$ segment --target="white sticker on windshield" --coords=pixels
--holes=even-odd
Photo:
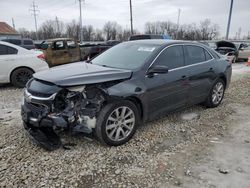
[[[140,47],[139,46],[138,51],[150,52],[153,52],[155,49],[155,47]]]

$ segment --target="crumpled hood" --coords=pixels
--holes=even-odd
[[[36,79],[53,83],[59,86],[73,86],[89,84],[99,83],[117,80],[130,78],[132,74],[132,70],[126,70],[107,67],[103,67],[98,65],[89,64],[84,62],[76,62],[78,63],[73,63],[52,68],[48,70],[36,73],[32,76]]]

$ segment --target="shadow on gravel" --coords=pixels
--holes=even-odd
[[[0,90],[5,89],[19,89],[17,87],[13,86],[14,85],[7,83],[9,84],[0,84]]]

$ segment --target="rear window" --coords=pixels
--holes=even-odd
[[[204,49],[198,46],[188,45],[186,46],[185,47],[185,59],[186,65],[190,65],[206,61],[205,52],[204,54]]]
[[[25,45],[33,45],[33,41],[31,40],[24,40],[23,43]]]
[[[17,54],[18,50],[14,48],[3,45],[0,45],[0,55],[6,55]]]

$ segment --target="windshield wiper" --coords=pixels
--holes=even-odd
[[[110,66],[104,65],[98,65],[104,67],[109,67],[110,69]],[[111,68],[113,68],[112,66]]]

